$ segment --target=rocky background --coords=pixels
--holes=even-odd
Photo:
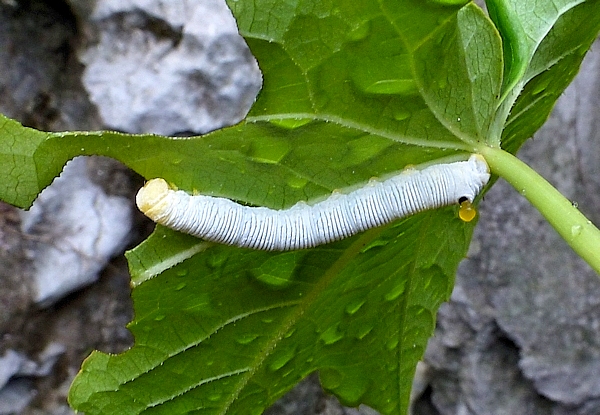
[[[200,134],[242,119],[261,85],[260,71],[239,35],[223,0],[104,0],[22,1],[0,0],[0,112],[43,131],[109,129],[177,135]],[[415,382],[413,415],[527,414],[572,415],[600,414],[600,280],[555,233],[532,207],[502,180],[487,195],[480,209],[480,220],[468,258],[462,263],[452,298],[439,312],[436,336],[432,338]],[[75,159],[28,213],[0,203],[0,414],[72,414],[65,399],[71,381],[84,358],[95,348],[108,352],[120,352],[130,346],[133,340],[124,325],[132,318],[128,273],[122,251],[139,243],[153,228],[134,208],[133,196],[143,180],[112,160],[98,157]],[[596,43],[585,61],[580,75],[560,100],[548,123],[519,155],[552,182],[593,221],[600,224],[600,43]],[[344,408],[320,390],[316,376],[312,376],[271,408],[268,414],[375,414],[368,408]]]

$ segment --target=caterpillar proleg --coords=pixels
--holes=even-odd
[[[170,189],[165,180],[159,178],[148,181],[137,194],[136,202],[140,210],[153,221],[168,227],[206,240],[240,247],[264,250],[291,250],[308,248],[338,240],[425,210],[460,203],[460,218],[466,221],[473,219],[474,213],[471,203],[490,178],[489,167],[481,155],[471,155],[468,161],[433,165],[421,170],[408,170],[381,182],[372,182],[347,194],[335,193],[325,200],[310,206],[302,201],[287,209],[275,210],[264,207],[248,207],[224,198],[189,194],[183,191]]]

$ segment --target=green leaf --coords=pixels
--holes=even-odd
[[[526,73],[537,48],[561,16],[572,8],[586,0],[550,0],[546,1],[530,0],[487,0],[486,2],[490,16],[497,26],[503,38],[505,65],[505,71],[503,91],[504,97],[518,84],[527,82]]]
[[[230,0],[229,5],[264,74],[264,87],[245,122],[203,136],[186,139],[108,132],[40,133],[3,118],[0,123],[1,172],[0,198],[25,208],[73,156],[98,154],[116,158],[147,178],[162,177],[180,189],[234,199],[247,204],[283,208],[302,200],[313,202],[338,189],[348,189],[413,164],[453,161],[499,139],[511,106],[500,98],[512,81],[524,82],[523,95],[509,96],[517,102],[504,141],[514,148],[525,138],[517,126],[537,125],[580,63],[581,54],[598,30],[596,17],[587,23],[590,33],[580,34],[571,27],[586,15],[600,15],[597,1],[590,1],[551,18],[547,29],[537,28],[535,48],[518,36],[525,14],[510,12],[509,3],[496,2],[495,18],[503,37],[476,5],[462,1],[382,0]],[[85,362],[68,396],[73,407],[88,414],[187,413],[258,414],[309,373],[318,370],[324,386],[349,405],[365,403],[384,413],[406,413],[414,369],[433,330],[436,309],[450,294],[458,262],[465,256],[473,225],[458,221],[454,207],[428,212],[316,249],[283,253],[257,252],[212,244],[160,227],[142,245],[127,254],[135,288],[133,294],[136,318],[129,326],[135,337],[135,347],[118,356],[94,352]],[[547,100],[540,100],[537,85],[562,70],[570,73],[548,88]],[[504,63],[502,47],[510,51],[510,65]]]
[[[560,17],[538,47],[524,76],[525,84],[512,109],[502,135],[503,148],[514,154],[520,146],[540,128],[547,119],[558,98],[573,79],[577,73],[584,57],[600,31],[600,2],[596,0],[586,2],[571,9]]]
[[[472,3],[458,11],[456,18],[446,21],[444,30],[437,30],[419,45],[415,52],[414,65],[424,98],[437,117],[452,133],[468,142],[476,141],[487,142],[490,136],[489,129],[498,105],[502,77],[501,40],[497,33],[488,20],[483,17],[483,12]]]
[[[204,413],[258,413],[306,375],[319,368],[322,385],[351,406],[364,402],[386,413],[399,413],[406,408],[415,362],[421,357],[428,337],[433,329],[436,311],[442,299],[450,294],[456,262],[464,255],[455,246],[464,246],[470,237],[471,227],[455,220],[452,208],[442,212],[424,213],[386,228],[369,231],[359,236],[317,249],[282,253],[269,253],[236,249],[216,245],[138,286],[133,293],[137,318],[129,326],[136,339],[135,347],[118,357],[95,353],[86,361],[71,391],[71,403],[79,410],[88,413],[186,413],[196,411]],[[436,232],[441,226],[447,227],[443,237]]]
[[[37,167],[32,157],[36,149],[45,138],[47,134],[31,129],[24,128],[17,122],[0,115],[0,178],[0,199],[19,207],[28,207],[40,191],[45,187],[39,180]],[[61,164],[59,171],[63,168]]]
[[[464,255],[473,226],[457,220],[454,208],[420,215],[388,228],[374,230],[330,246],[309,251],[286,253],[246,252],[202,243],[160,228],[143,245],[128,254],[135,288],[136,319],[131,326],[137,344],[129,353],[107,359],[101,354],[91,355],[69,394],[72,405],[85,413],[149,412],[186,413],[194,408],[209,413],[259,413],[306,375],[318,369],[323,385],[347,404],[367,403],[385,413],[406,412],[414,368],[433,329],[435,313],[440,303],[448,297],[458,262]],[[176,170],[163,165],[150,172],[136,162],[127,163],[147,177],[159,175],[185,189],[230,197],[248,203],[278,208],[291,206],[298,200],[312,200],[413,163],[448,158],[453,152],[469,150],[472,143],[482,138],[488,121],[473,108],[485,101],[492,106],[499,93],[502,66],[499,37],[480,10],[471,5],[463,9],[449,5],[410,3],[412,13],[372,4],[339,2],[334,11],[309,9],[292,19],[262,19],[250,2],[231,3],[239,17],[240,27],[264,73],[264,87],[245,124],[175,144],[169,149],[195,142],[177,155]],[[446,59],[458,72],[469,69],[467,76],[456,78],[454,94],[472,95],[459,138],[445,126],[454,124],[454,115],[429,107],[421,92],[427,89],[427,99],[440,107],[457,96],[435,95],[436,77],[445,74],[426,74],[427,68],[413,68],[439,40],[435,32],[446,33],[457,54]],[[118,367],[129,367],[148,348],[162,351],[155,359],[104,385],[93,381],[111,377]],[[191,366],[197,354],[226,366],[199,367],[187,373],[185,382],[171,365],[178,361]],[[423,38],[397,29],[431,14],[441,16],[419,33]],[[171,298],[159,300],[170,277],[178,279]],[[472,85],[472,80],[495,74],[495,83]],[[478,39],[492,39],[491,44],[464,39],[482,32]],[[489,61],[473,66],[475,57],[489,54]],[[146,153],[130,142],[132,155]],[[207,322],[201,333],[193,322]],[[215,178],[213,171],[223,172],[229,177]],[[154,317],[146,320],[145,303]],[[152,391],[148,378],[158,385],[151,393],[138,391]],[[461,34],[461,20],[470,24]],[[243,21],[250,12],[254,20]],[[208,350],[218,350],[212,357]]]

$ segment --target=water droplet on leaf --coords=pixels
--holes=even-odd
[[[386,344],[386,348],[391,351],[397,348],[397,347],[399,343],[399,339],[397,337],[390,339]]]
[[[295,348],[287,348],[277,354],[268,366],[270,370],[275,371],[279,370],[284,366],[290,361],[291,361],[295,354]]]
[[[366,300],[362,299],[355,299],[347,304],[345,308],[345,312],[350,315],[354,314],[362,307]]]
[[[394,118],[398,121],[402,121],[407,119],[411,116],[411,112],[407,110],[403,109],[399,109],[394,111]]]
[[[323,368],[319,371],[319,375],[320,381],[322,385],[325,389],[331,390],[335,390],[342,384],[343,376],[338,370],[334,368],[329,367],[327,368]]]
[[[248,334],[250,333],[246,334],[240,335],[236,337],[236,342],[240,344],[245,345],[249,344],[259,337],[257,334]]]
[[[329,327],[329,328],[321,334],[320,338],[326,345],[330,345],[335,343],[342,339],[344,336],[344,334],[338,330],[338,323],[330,327]]]
[[[348,35],[348,40],[353,41],[357,41],[361,40],[365,38],[369,35],[371,29],[371,25],[369,21],[366,21],[358,26],[358,27],[351,30]]]
[[[373,329],[373,326],[365,325],[364,325],[360,327],[356,335],[356,338],[360,340],[361,340],[367,336]]]
[[[580,235],[583,229],[584,228],[580,225],[573,225],[571,228],[571,234],[572,238],[575,238]]]
[[[397,299],[405,290],[406,281],[404,279],[400,279],[396,284],[384,297],[386,301],[393,301]]]
[[[275,119],[268,121],[272,124],[282,128],[289,129],[295,129],[305,125],[311,122],[313,120],[310,118],[291,118],[289,119]]]

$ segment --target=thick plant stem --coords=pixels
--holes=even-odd
[[[527,165],[511,154],[501,149],[482,145],[477,150],[488,162],[491,172],[503,178],[508,182],[537,208],[540,212],[574,250],[579,255],[600,275],[600,231],[567,199],[542,177]]]

